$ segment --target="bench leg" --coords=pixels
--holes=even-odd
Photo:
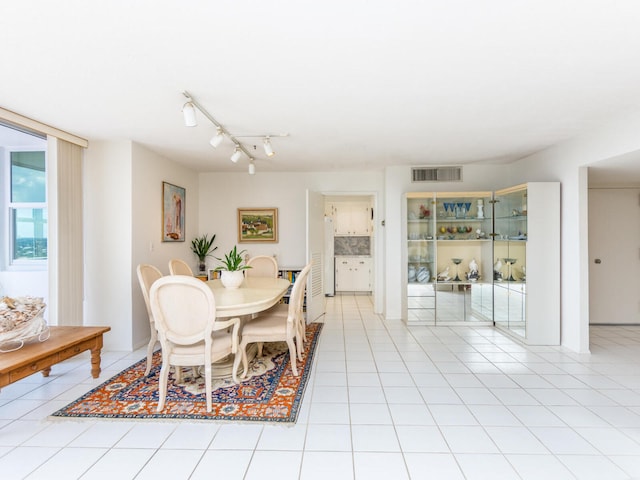
[[[50,373],[51,369],[51,367],[48,367],[42,370],[42,376],[44,377],[48,377]]]

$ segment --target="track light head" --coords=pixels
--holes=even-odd
[[[221,127],[217,127],[217,133],[211,138],[210,143],[212,147],[217,148],[222,142],[224,138],[224,134]]]
[[[275,153],[271,145],[269,136],[266,136],[263,141],[265,153],[268,157],[272,157]]]
[[[183,111],[185,126],[188,127],[193,127],[197,126],[196,113],[196,107],[190,100],[183,105],[182,113]]]
[[[233,163],[237,163],[241,156],[241,151],[239,145],[236,144],[235,149],[231,157],[230,158]]]
[[[254,159],[252,158],[251,157],[248,169],[248,173],[251,175],[253,175],[256,173]]]

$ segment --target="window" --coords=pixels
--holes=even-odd
[[[47,215],[46,192],[46,163],[44,151],[11,151],[9,165],[9,230],[10,264],[29,264],[46,261],[47,257]]]

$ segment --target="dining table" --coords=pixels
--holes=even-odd
[[[210,280],[206,282],[213,292],[216,305],[216,317],[221,318],[239,317],[242,322],[250,321],[260,313],[279,303],[290,288],[290,281],[282,278],[262,277],[246,277],[239,288],[225,288],[220,279]],[[215,363],[212,370],[212,379],[224,379],[231,378],[234,357],[232,355]],[[247,350],[247,355],[250,362],[257,354],[257,347],[254,343]],[[241,336],[242,328],[239,329]]]
[[[212,289],[216,303],[216,316],[227,318],[255,314],[268,309],[277,304],[287,292],[291,284],[287,279],[266,277],[246,277],[239,288],[226,288],[219,279],[207,281],[207,285]]]

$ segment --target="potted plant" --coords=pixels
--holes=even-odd
[[[207,234],[202,235],[204,236],[197,237],[192,240],[191,245],[191,249],[194,254],[198,257],[199,263],[199,273],[205,273],[206,271],[205,259],[209,256],[212,256],[212,252],[218,248],[212,246],[215,239],[216,235],[214,234],[209,238]]]
[[[223,265],[216,268],[216,270],[221,272],[221,281],[226,288],[238,288],[241,284],[244,278],[244,274],[243,270],[251,268],[251,266],[243,265],[243,259],[242,254],[246,251],[244,250],[238,252],[235,245],[232,250],[227,254],[225,254],[224,259],[216,257]]]

